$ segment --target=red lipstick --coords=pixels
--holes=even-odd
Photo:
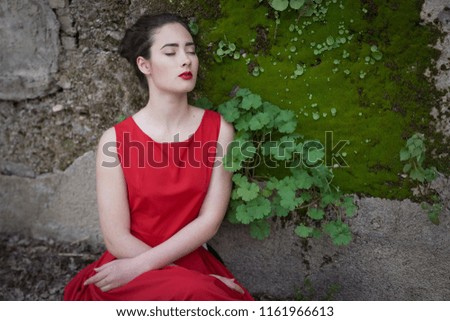
[[[192,79],[193,76],[191,72],[187,71],[189,72],[185,72],[179,75],[179,77],[185,80],[189,80]]]

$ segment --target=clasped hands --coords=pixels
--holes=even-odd
[[[126,284],[141,274],[145,272],[145,270],[139,269],[139,265],[136,264],[135,258],[125,258],[121,259],[117,259],[94,269],[96,274],[85,281],[83,285],[95,284],[101,291],[106,292]],[[239,285],[235,283],[233,279],[214,274],[210,274],[210,276],[217,278],[231,289],[243,294],[244,290]]]

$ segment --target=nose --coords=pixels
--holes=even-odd
[[[191,64],[191,59],[187,53],[185,51],[181,56],[181,64],[183,67],[188,66],[192,65]]]

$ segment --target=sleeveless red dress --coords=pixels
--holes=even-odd
[[[208,188],[216,154],[216,146],[220,128],[220,113],[205,109],[200,125],[194,134],[184,141],[161,143],[155,141],[141,130],[131,116],[115,126],[118,155],[126,182],[131,220],[130,228],[133,235],[153,247],[165,241],[186,225],[197,217]],[[65,287],[64,300],[179,300],[254,300],[246,289],[243,295],[229,288],[223,282],[208,274],[215,274],[234,278],[223,264],[202,246],[173,263],[177,266],[169,266],[156,270],[145,272],[128,283],[111,291],[103,292],[93,284],[84,286],[84,281],[95,274],[94,269],[115,259],[107,250],[99,259],[82,270]]]

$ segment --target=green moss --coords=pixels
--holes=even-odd
[[[202,80],[199,85],[202,94],[218,104],[228,99],[228,94],[234,86],[245,87],[261,95],[263,99],[296,112],[298,117],[298,131],[307,138],[325,141],[325,132],[332,131],[334,144],[341,140],[348,140],[349,144],[342,151],[349,166],[335,170],[335,183],[346,191],[382,197],[401,198],[410,196],[409,186],[400,176],[403,164],[399,161],[399,151],[413,132],[418,131],[431,135],[429,110],[438,104],[439,94],[423,75],[426,68],[433,69],[432,60],[439,53],[428,45],[435,43],[439,33],[432,28],[420,24],[421,1],[398,0],[386,4],[382,1],[368,1],[324,2],[329,6],[325,21],[314,21],[307,17],[299,17],[297,12],[290,10],[280,13],[280,24],[276,26],[273,10],[257,1],[222,0],[221,4],[222,12],[218,19],[200,21],[200,42],[209,58],[204,61]],[[236,60],[225,58],[222,63],[216,63],[211,57],[218,44],[224,37],[235,45],[247,57]],[[262,66],[264,70],[257,78],[250,74],[254,65]],[[383,58],[378,62],[372,53],[371,46],[377,46]],[[305,68],[303,74],[294,76],[299,65]],[[340,43],[335,40],[345,38],[345,42]],[[304,22],[312,22],[309,26],[304,27]],[[438,165],[444,165],[445,161],[439,160]],[[321,54],[315,54],[313,50],[320,50]],[[324,46],[331,49],[323,51]]]

